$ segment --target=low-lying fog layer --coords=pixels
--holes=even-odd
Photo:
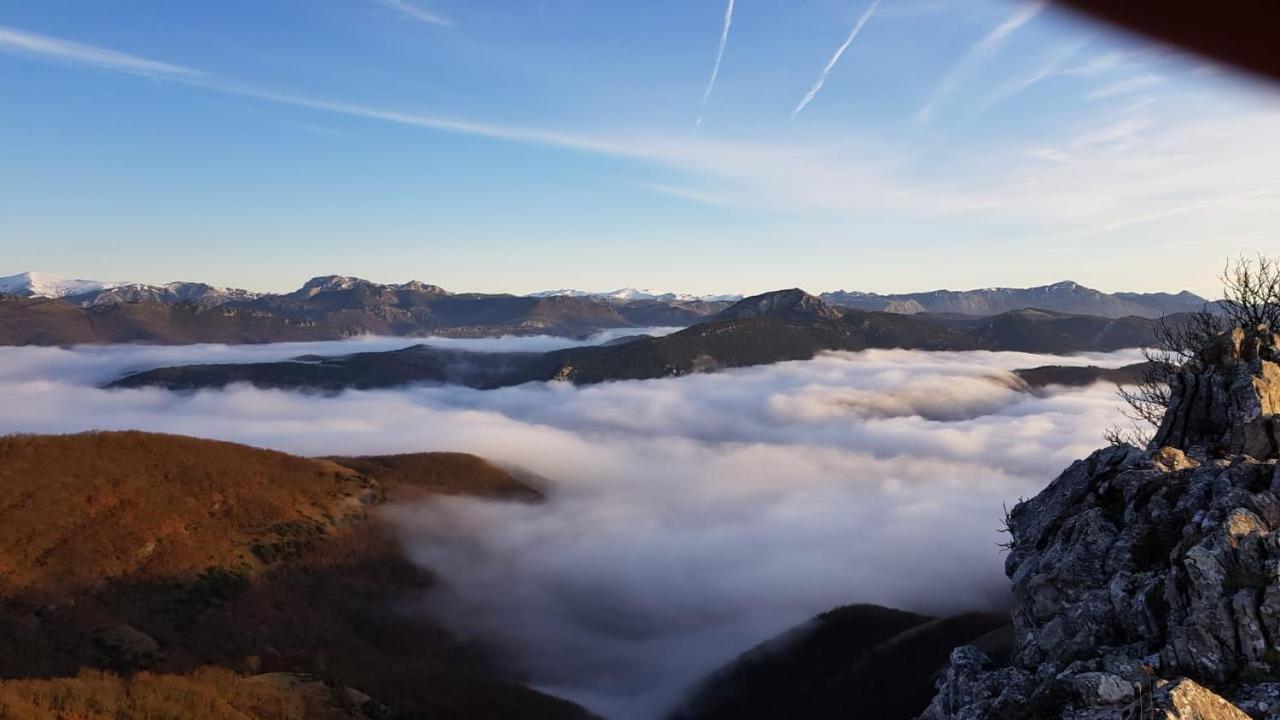
[[[127,374],[158,367],[186,364],[277,362],[308,354],[330,355],[397,350],[417,344],[476,352],[546,352],[563,348],[600,344],[638,334],[663,335],[682,329],[675,327],[607,329],[581,340],[545,335],[521,337],[515,336],[471,338],[364,336],[347,340],[236,345],[202,344],[169,346],[161,345],[85,345],[75,347],[73,353],[58,347],[0,347],[0,358],[7,360],[0,367],[0,382],[30,378],[54,378],[58,380],[103,384]]]
[[[1006,601],[998,529],[1003,505],[1036,492],[1066,465],[1101,444],[1101,431],[1118,418],[1113,389],[1105,385],[1038,396],[1016,391],[1008,370],[1047,364],[1123,365],[1138,359],[1135,352],[1068,358],[1009,353],[886,351],[826,354],[816,359],[684,378],[597,385],[533,384],[490,391],[437,386],[320,396],[238,387],[183,396],[155,389],[105,391],[94,387],[124,372],[172,363],[253,361],[335,350],[332,343],[282,346],[0,348],[0,433],[135,428],[233,440],[305,454],[461,450],[526,468],[549,479],[550,501],[540,506],[451,499],[393,510],[413,559],[440,574],[443,588],[421,602],[465,635],[490,645],[538,685],[615,718],[654,718],[675,703],[688,685],[746,648],[820,611],[856,601],[941,613],[998,606]],[[530,338],[467,342],[508,350],[547,349],[555,341]],[[341,351],[404,346],[397,340],[339,344]]]

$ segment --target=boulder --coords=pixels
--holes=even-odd
[[[93,631],[91,639],[95,646],[111,665],[130,670],[146,669],[156,664],[163,656],[160,644],[152,637],[128,625],[117,624],[100,626]]]

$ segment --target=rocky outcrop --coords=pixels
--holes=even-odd
[[[1236,331],[1223,336],[1182,371],[1172,385],[1172,402],[1152,449],[1112,446],[1072,465],[1036,497],[1018,504],[1007,517],[1010,541],[1006,567],[1014,595],[1015,652],[1010,663],[997,667],[975,647],[957,648],[925,720],[1188,718],[1216,719],[1280,718],[1280,483],[1274,430],[1280,405],[1279,339],[1271,333]]]
[[[1247,332],[1238,328],[1221,336],[1173,378],[1171,385],[1171,403],[1153,442],[1156,447],[1170,446],[1208,455],[1248,455],[1256,458],[1275,457],[1280,450],[1280,425],[1275,419],[1280,407],[1280,337],[1264,328]]]

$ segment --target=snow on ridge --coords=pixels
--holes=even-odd
[[[71,279],[41,272],[26,272],[0,278],[0,292],[35,297],[59,298],[101,291],[134,284],[125,282],[109,282],[81,279]]]
[[[38,297],[58,299],[76,298],[81,304],[99,304],[135,300],[149,295],[175,301],[198,301],[215,304],[221,299],[251,299],[261,294],[239,289],[216,287],[196,282],[173,282],[157,285],[134,282],[112,282],[83,279],[71,279],[42,272],[26,272],[0,278],[0,294],[13,294],[26,297]]]

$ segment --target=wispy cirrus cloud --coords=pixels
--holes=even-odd
[[[0,52],[32,56],[132,74],[181,78],[195,78],[205,76],[205,72],[180,65],[153,60],[117,51],[38,34],[0,25]]]
[[[702,98],[700,111],[695,123],[698,127],[702,124],[709,99],[716,83],[727,45],[730,29],[732,24],[734,9],[734,0],[729,0],[726,11],[714,64]]]
[[[1094,77],[1104,75],[1138,66],[1144,53],[1137,51],[1123,51],[1111,50],[1095,56],[1088,60],[1063,70],[1063,75],[1072,75],[1086,77]]]
[[[1093,90],[1085,97],[1089,100],[1100,100],[1129,94],[1146,89],[1164,82],[1164,78],[1155,74],[1148,73],[1116,81]]]
[[[421,22],[441,26],[452,26],[452,21],[438,14],[426,10],[406,0],[376,0],[377,3],[403,16]]]
[[[994,107],[1028,90],[1046,80],[1065,73],[1062,66],[1085,45],[1087,41],[1069,43],[1056,49],[1045,56],[1042,62],[1028,73],[1014,77],[1002,83],[989,95],[975,106],[972,113],[975,116],[980,115]]]
[[[769,202],[824,208],[841,204],[835,194],[850,193],[892,204],[917,202],[869,169],[866,153],[856,171],[826,160],[831,153],[824,147],[750,142],[728,142],[670,135],[599,134],[497,124],[401,110],[269,89],[219,78],[210,74],[192,71],[167,73],[164,78],[177,83],[219,93],[303,109],[399,125],[620,158],[688,174],[716,186],[709,189],[682,184],[678,193],[671,192],[675,185],[653,184],[648,190],[716,204],[756,204],[769,197]],[[39,38],[45,42],[24,44],[25,54],[45,59],[63,59],[68,45],[85,58],[111,58],[117,61],[93,63],[106,69],[132,73],[140,72],[140,68],[179,67],[98,47],[51,38]],[[19,37],[39,37],[11,30]],[[942,204],[936,197],[930,207]],[[0,38],[0,51],[7,47]]]
[[[508,126],[446,117],[424,113],[416,113],[265,89],[244,85],[212,81],[191,83],[216,91],[289,106],[402,125],[482,137],[499,140],[547,146],[626,157],[643,156],[643,150],[629,147],[624,143],[601,137],[520,126]]]
[[[404,125],[511,141],[623,156],[636,154],[622,144],[589,136],[534,128],[507,126],[455,119],[423,113],[414,113],[266,89],[225,80],[203,71],[110,49],[0,26],[0,51],[48,61],[64,61],[129,74],[149,75],[226,94],[301,108]]]
[[[821,90],[827,78],[844,53],[857,37],[863,28],[872,17],[880,4],[880,0],[873,0],[855,23],[844,43],[839,47],[821,71],[817,80],[797,105],[792,114],[794,119],[817,95]]]
[[[735,204],[732,198],[711,192],[698,190],[680,186],[661,183],[639,183],[638,186],[651,192],[685,199],[706,205],[731,206]]]
[[[914,115],[912,121],[913,127],[921,127],[930,121],[938,105],[954,92],[959,83],[972,67],[993,54],[1008,37],[1031,21],[1043,11],[1047,4],[1046,0],[1031,0],[1021,4],[1004,20],[985,35],[965,52],[961,58],[943,78]]]

